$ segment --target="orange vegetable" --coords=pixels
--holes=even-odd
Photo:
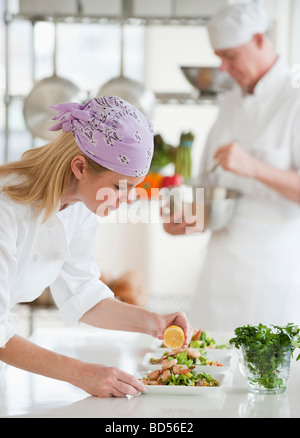
[[[152,194],[150,189],[156,189],[160,189],[161,185],[161,182],[163,178],[161,174],[149,172],[145,177],[145,179],[140,184],[136,186],[136,194],[141,198],[150,198],[154,196],[155,194],[152,190]],[[158,197],[158,190],[157,191],[156,197],[157,195]]]

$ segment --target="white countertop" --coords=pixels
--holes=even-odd
[[[29,417],[58,418],[69,417],[108,418],[161,418],[246,418],[251,417],[276,418],[280,417],[289,418],[300,418],[300,362],[292,361],[288,390],[283,395],[255,395],[248,392],[245,379],[241,374],[237,363],[228,376],[223,388],[210,394],[206,392],[199,396],[177,396],[144,394],[133,398],[108,398],[102,399],[90,396],[83,391],[69,384],[28,373],[11,367],[7,368],[0,378],[0,417]],[[132,333],[118,332],[80,327],[75,329],[41,329],[34,333],[31,339],[38,344],[61,353],[87,361],[118,367],[132,374],[142,370],[142,361],[145,354],[150,351],[154,340],[150,336]]]

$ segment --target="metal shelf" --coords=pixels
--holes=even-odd
[[[156,93],[156,100],[157,104],[169,105],[173,104],[174,105],[217,105],[222,95],[215,95],[211,94],[203,95],[199,94],[197,97],[195,94],[181,93]]]
[[[51,22],[55,21],[58,23],[63,23],[104,24],[120,24],[148,26],[154,25],[171,26],[205,26],[209,18],[207,17],[154,17],[132,16],[102,16],[90,15],[88,16],[80,14],[68,15],[43,15],[39,14],[35,15],[31,14],[15,14],[5,13],[5,22],[8,23],[14,20],[18,20],[29,21],[34,23],[39,22]]]

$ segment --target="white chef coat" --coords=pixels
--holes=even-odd
[[[232,330],[238,326],[246,324],[284,324],[290,322],[299,323],[300,319],[300,205],[284,197],[256,180],[236,175],[218,167],[202,185],[219,185],[238,190],[244,195],[238,202],[234,219],[225,229],[212,233],[211,239],[192,307],[189,317],[192,324],[203,329]],[[276,63],[256,86],[254,95],[243,95],[241,88],[237,87],[226,96],[220,107],[219,117],[209,135],[203,157],[200,174],[212,159],[218,148],[233,141],[237,141],[245,151],[260,160],[279,169],[300,171],[300,91],[292,88],[292,78],[289,68],[280,57]]]
[[[10,320],[10,311],[17,303],[34,301],[49,285],[55,302],[66,325],[75,325],[86,312],[103,299],[114,296],[112,291],[103,283],[99,280],[100,274],[96,260],[97,250],[97,236],[99,224],[96,216],[92,213],[81,203],[74,204],[61,211],[57,211],[49,220],[43,223],[43,217],[34,218],[35,208],[29,205],[22,205],[11,200],[1,189],[7,179],[1,178],[0,183],[0,328],[0,346],[4,345],[16,332]]]

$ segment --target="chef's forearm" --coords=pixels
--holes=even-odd
[[[70,383],[76,385],[80,379],[81,368],[83,363],[76,359],[70,358],[39,346],[18,335],[15,335],[9,340],[4,348],[0,348],[0,360],[7,364],[26,371]]]
[[[295,202],[300,203],[300,176],[298,172],[294,171],[287,171],[278,169],[260,161],[257,161],[254,172],[254,178],[271,188],[279,193],[283,196]]]
[[[136,306],[125,303],[113,298],[106,298],[84,314],[80,321],[82,322],[95,327],[108,329],[143,333],[156,336],[160,322],[157,314]]]

